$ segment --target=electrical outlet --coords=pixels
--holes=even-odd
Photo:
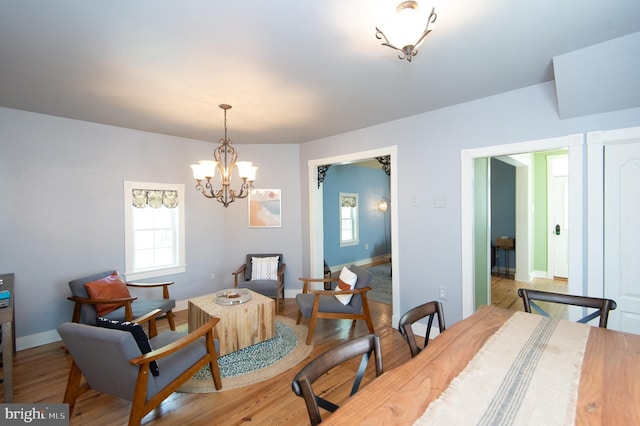
[[[368,244],[365,244],[364,248],[366,249],[364,250],[368,250]]]
[[[215,280],[215,272],[211,272],[210,278],[213,280]]]
[[[447,292],[447,288],[445,287],[440,287],[439,290],[439,298],[442,300],[447,300],[448,297]]]

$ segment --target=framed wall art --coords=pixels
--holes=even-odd
[[[249,213],[249,228],[274,227],[281,227],[281,189],[251,189],[249,193],[249,199],[248,203]]]

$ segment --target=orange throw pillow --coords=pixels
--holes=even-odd
[[[85,284],[85,288],[88,294],[91,299],[114,299],[127,298],[131,297],[128,289],[126,285],[122,280],[117,272],[115,272],[107,277]],[[117,309],[124,304],[120,303],[116,303],[114,304],[100,304],[94,305],[96,309],[98,316],[103,316]]]

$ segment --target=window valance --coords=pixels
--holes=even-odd
[[[137,208],[143,208],[148,205],[153,208],[159,208],[162,206],[169,208],[174,208],[178,206],[178,191],[174,190],[156,190],[134,189],[132,191],[132,205]]]
[[[341,199],[341,207],[351,207],[353,208],[357,206],[357,198],[354,196],[342,196]]]

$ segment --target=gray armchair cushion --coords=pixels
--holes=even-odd
[[[356,314],[361,312],[363,305],[361,294],[355,294],[348,305],[344,305],[333,296],[323,295],[320,296],[320,305],[319,310],[322,312],[331,312]],[[301,293],[296,295],[296,300],[298,307],[305,318],[311,316],[315,295],[311,293]],[[358,276],[354,289],[366,287],[371,284],[372,276],[370,272],[365,269],[352,265],[348,268]]]
[[[275,280],[254,280],[248,281],[240,282],[237,287],[240,288],[246,288],[268,297],[276,297],[278,288]]]

